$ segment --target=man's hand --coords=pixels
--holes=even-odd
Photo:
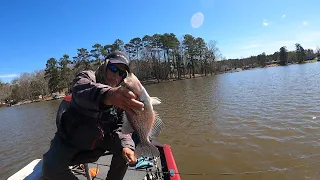
[[[136,95],[131,91],[124,87],[114,87],[116,88],[111,88],[107,93],[104,100],[104,104],[109,105],[113,105],[125,111],[130,114],[134,114],[133,108],[134,109],[141,109],[145,106],[144,105],[143,103],[136,100]]]
[[[130,164],[134,164],[138,161],[137,160],[134,154],[134,150],[133,152],[130,148],[123,148],[122,151],[122,155],[125,160]]]

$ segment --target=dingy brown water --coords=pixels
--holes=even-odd
[[[208,175],[200,176],[181,175],[183,180],[196,179],[242,179],[250,180],[277,179],[320,179],[320,121],[320,81],[320,62],[301,65],[293,65],[286,67],[276,67],[224,74],[146,86],[150,95],[159,97],[163,103],[155,107],[166,124],[166,128],[158,140],[171,145],[180,173],[204,173]],[[0,179],[5,179],[36,158],[41,158],[43,153],[48,149],[50,141],[55,132],[55,116],[60,100],[4,108],[0,109],[1,124],[0,171]],[[269,171],[274,171],[251,174],[237,174],[245,172]],[[236,173],[232,175],[218,175],[221,173]],[[292,167],[293,169],[282,169]]]

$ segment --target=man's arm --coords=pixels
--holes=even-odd
[[[131,134],[124,134],[121,132],[123,121],[123,113],[125,113],[121,111],[119,112],[118,110],[118,117],[117,128],[115,131],[116,135],[119,137],[121,145],[122,151],[122,155],[125,160],[129,163],[132,164],[132,163],[136,163],[137,159],[136,159],[134,151],[135,149],[135,143],[132,138]]]
[[[83,71],[77,75],[73,82],[72,92],[72,96],[76,103],[77,104],[82,107],[89,109],[96,110],[101,110],[101,105],[104,101],[105,93],[111,89],[111,87],[107,85],[98,83],[95,82],[95,76],[93,71]]]
[[[93,71],[85,71],[78,74],[74,81],[74,85],[72,89],[72,95],[75,101],[78,105],[88,109],[95,110],[101,110],[104,105],[112,105],[124,110],[130,114],[134,114],[132,108],[143,108],[144,104],[136,100],[136,95],[124,87],[112,87],[104,84],[96,83],[95,80],[95,75]]]

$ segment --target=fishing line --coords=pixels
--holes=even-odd
[[[296,166],[289,167],[283,168],[271,169],[267,170],[253,171],[240,172],[228,173],[217,173],[213,174],[203,173],[184,173],[179,172],[177,173],[165,171],[157,171],[141,169],[129,169],[127,170],[135,171],[139,171],[157,173],[168,174],[172,175],[177,174],[181,175],[200,176],[209,176],[228,175],[243,175],[258,174],[272,172],[282,172],[291,170],[296,169],[301,167],[305,167],[309,166],[313,164],[320,163],[320,161],[315,161],[313,162]],[[103,166],[107,166],[110,167],[110,165],[95,163],[93,164],[95,164]]]
[[[208,138],[211,138],[215,140],[241,140],[248,139],[253,136],[249,134],[249,136],[248,137],[244,137],[247,135],[241,136],[239,135],[231,137],[213,137],[216,135],[221,135],[218,133],[211,134],[203,133],[185,133],[188,135],[205,136],[209,136],[207,135],[211,136]],[[320,138],[320,134],[317,134],[313,135],[306,135],[304,136],[302,135],[298,137],[293,137],[292,139],[309,138]]]
[[[282,161],[290,160],[305,159],[312,157],[319,156],[320,154],[315,154],[311,155],[307,155],[309,156],[302,155],[302,157],[291,158],[285,159],[280,159],[272,161],[263,161],[263,163],[270,163]]]

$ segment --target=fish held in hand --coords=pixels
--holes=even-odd
[[[127,77],[123,81],[122,85],[132,91],[136,95],[138,100],[144,104],[143,109],[134,109],[135,114],[130,114],[127,112],[124,113],[124,120],[122,128],[122,134],[129,134],[135,131],[139,138],[139,142],[135,150],[135,155],[137,158],[142,157],[157,157],[161,155],[157,147],[152,144],[150,141],[160,135],[162,129],[163,129],[164,125],[157,112],[153,110],[153,105],[157,105],[161,103],[160,99],[156,97],[150,97],[146,90],[138,79],[133,73],[129,73]]]

